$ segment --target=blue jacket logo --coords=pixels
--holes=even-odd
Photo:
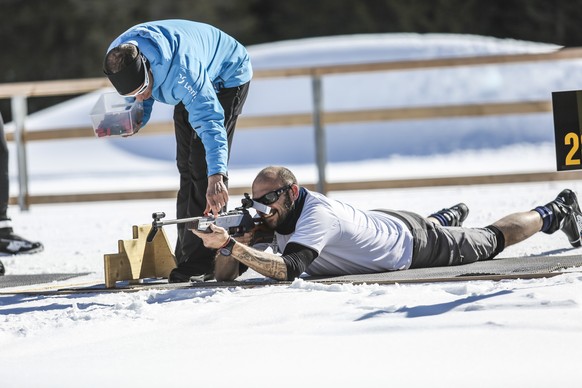
[[[186,79],[186,75],[183,74],[179,74],[179,77],[178,84],[183,86],[192,97],[193,99],[197,94],[198,92],[194,89],[192,85],[190,85],[188,81]]]

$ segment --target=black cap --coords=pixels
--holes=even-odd
[[[143,65],[144,61],[141,60],[142,56],[138,47],[138,55],[125,67],[117,73],[110,73],[105,70],[105,65],[103,71],[119,94],[124,95],[128,94],[137,89],[144,83],[146,70]]]

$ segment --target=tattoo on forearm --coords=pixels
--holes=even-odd
[[[286,280],[287,276],[287,269],[285,263],[281,257],[274,254],[259,251],[243,245],[241,244],[236,244],[232,253],[233,257],[254,270],[263,275],[269,277],[279,280]]]

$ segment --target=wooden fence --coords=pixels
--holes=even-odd
[[[308,114],[298,114],[251,116],[240,116],[237,129],[268,127],[313,125],[316,142],[316,159],[318,171],[317,184],[305,186],[323,192],[342,190],[356,190],[447,185],[460,185],[581,179],[582,172],[556,173],[531,173],[504,175],[385,180],[380,181],[328,183],[325,174],[326,156],[325,125],[339,123],[441,118],[445,117],[503,115],[551,112],[552,106],[550,100],[506,103],[492,103],[460,105],[332,112],[322,112],[321,91],[322,77],[335,74],[381,72],[403,70],[551,61],[582,59],[582,48],[566,48],[551,53],[486,56],[403,61],[366,64],[344,65],[255,71],[254,79],[308,76],[312,81],[313,111]],[[94,137],[91,127],[61,129],[33,132],[26,132],[26,99],[31,97],[72,95],[84,93],[111,86],[106,78],[0,84],[0,98],[11,98],[15,132],[7,135],[7,140],[16,142],[18,168],[19,196],[11,199],[12,204],[19,204],[22,209],[27,209],[30,204],[112,200],[162,198],[175,197],[175,190],[59,195],[29,195],[28,190],[28,174],[26,164],[26,143],[30,141],[71,138]],[[173,133],[172,122],[148,124],[148,130],[142,134]],[[230,187],[231,195],[241,195],[248,187]]]

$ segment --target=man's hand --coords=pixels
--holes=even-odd
[[[227,204],[229,199],[228,190],[226,186],[223,181],[223,176],[220,174],[215,174],[208,177],[208,184],[206,196],[207,203],[206,208],[204,214],[208,214],[211,210],[216,217],[220,214],[222,210]]]
[[[214,224],[210,224],[209,227],[212,232],[203,232],[196,230],[192,229],[192,232],[197,236],[202,239],[204,246],[211,249],[217,249],[222,248],[229,239],[229,234],[225,229]]]
[[[252,242],[254,234],[252,231],[251,231],[244,233],[245,234],[239,236],[233,237],[237,242],[245,245],[250,246]]]
[[[263,243],[269,244],[273,243],[274,235],[274,230],[263,224],[261,224],[254,227],[254,228],[240,236],[233,237],[236,241],[242,244],[252,247],[256,244]]]
[[[138,121],[140,122],[135,122],[133,128],[133,132],[122,135],[122,137],[129,137],[134,135],[137,134],[142,127],[142,121]]]

